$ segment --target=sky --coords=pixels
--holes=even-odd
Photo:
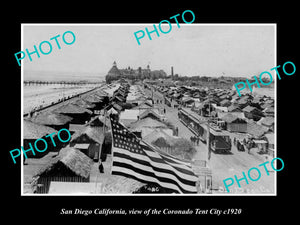
[[[151,34],[152,40],[148,38],[147,34],[140,40],[141,44],[139,46],[133,33],[141,30],[145,31],[146,26],[150,32],[153,28],[153,24],[129,24],[125,25],[115,24],[23,24],[22,52],[26,49],[30,52],[34,50],[34,44],[38,49],[40,42],[49,41],[52,45],[52,52],[47,55],[40,54],[40,59],[33,53],[31,63],[27,55],[22,63],[24,71],[62,72],[79,74],[86,73],[105,75],[116,60],[118,68],[124,68],[129,66],[135,69],[139,67],[145,68],[149,63],[151,71],[163,69],[167,74],[171,74],[171,66],[175,67],[173,72],[183,76],[232,76],[249,77],[259,74],[264,71],[268,71],[275,66],[276,46],[276,30],[274,24],[248,24],[244,25],[238,24],[188,24],[180,23],[180,28],[174,23],[170,32],[166,34],[159,32],[159,38],[155,32]],[[62,40],[62,34],[67,31],[72,31],[76,38],[74,44],[66,45]],[[59,34],[58,40],[62,49],[57,48],[55,41],[49,39]],[[166,31],[170,26],[163,24],[162,29]],[[71,41],[72,37],[67,33],[66,40]],[[47,44],[43,44],[43,50],[47,51]]]

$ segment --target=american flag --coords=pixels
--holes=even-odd
[[[138,138],[120,123],[112,116],[110,118],[111,122],[112,138],[112,147],[113,155],[112,174],[126,176],[143,182],[156,184],[173,192],[184,193],[197,193],[196,185],[197,177],[193,172],[190,163],[185,162],[168,155],[160,153],[150,146]]]

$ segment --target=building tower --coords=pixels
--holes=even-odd
[[[117,67],[117,65],[115,61],[114,60],[112,68],[110,69],[105,77],[106,83],[111,83],[113,80],[117,80],[121,78],[121,74],[122,75],[120,71]]]
[[[121,74],[121,73],[117,67],[117,64],[114,60],[112,68],[110,69],[107,75],[112,76],[120,76]]]

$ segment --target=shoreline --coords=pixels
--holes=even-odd
[[[23,115],[54,104],[59,102],[73,97],[77,95],[93,89],[99,85],[95,85],[87,84],[73,86],[71,85],[51,84],[53,85],[28,86],[24,85],[23,94]]]

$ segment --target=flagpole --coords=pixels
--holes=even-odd
[[[111,119],[110,117],[110,121],[109,119],[111,126],[110,125],[111,129],[111,175],[112,173],[113,164],[113,160],[114,146],[114,140],[113,133],[112,128],[113,130],[112,126],[113,128],[112,124]],[[110,114],[109,117],[111,116]]]
[[[104,139],[103,140],[105,139],[105,133],[106,119],[106,108],[104,108],[104,119],[103,128],[102,132],[103,130],[103,135]],[[98,163],[99,162],[100,163],[102,151],[102,147],[101,146],[101,151],[99,151]]]
[[[105,134],[106,118],[106,106],[104,109],[104,116],[103,131],[103,142],[101,146],[99,147],[98,160],[98,168],[100,167],[100,163],[102,163],[101,157],[103,144],[105,139]],[[95,182],[95,188],[97,194],[98,175],[99,176],[97,172],[97,176]],[[100,171],[99,172],[100,174]]]
[[[210,125],[209,125],[211,118],[211,110],[210,101],[210,97],[208,97],[209,109],[209,117],[207,123],[207,154],[208,152],[207,159],[207,167],[210,168],[210,161],[211,155],[210,138]],[[205,192],[206,194],[207,184],[207,175],[205,175],[205,184],[204,182],[205,188]]]

